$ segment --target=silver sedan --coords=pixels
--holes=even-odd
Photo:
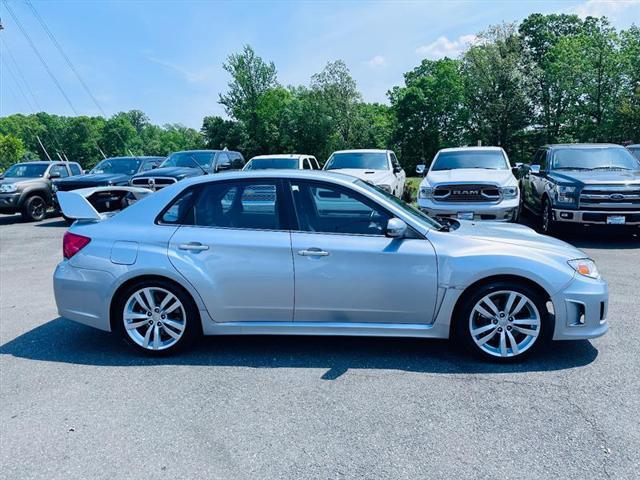
[[[59,192],[59,201],[66,216],[78,219],[63,238],[64,259],[53,274],[59,315],[104,330],[119,333],[137,349],[156,355],[180,350],[201,335],[252,334],[345,335],[451,338],[479,356],[504,362],[528,355],[549,340],[589,339],[607,332],[608,291],[594,264],[583,252],[561,241],[540,235],[524,225],[455,221],[442,225],[399,199],[360,180],[338,174],[298,171],[230,172],[183,181],[147,197],[115,215],[97,213],[81,194]]]

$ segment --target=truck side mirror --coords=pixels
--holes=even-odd
[[[541,170],[541,166],[539,165],[535,164],[530,166],[530,172],[534,174],[539,174]]]
[[[426,168],[427,167],[423,164],[418,164],[420,165],[416,165],[416,173],[421,176],[423,176],[425,172]]]

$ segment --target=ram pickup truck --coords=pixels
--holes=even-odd
[[[358,150],[345,150],[332,153],[322,170],[346,174],[360,179],[370,184],[375,185],[399,198],[403,196],[406,178],[406,173],[402,168],[394,152],[390,150],[362,149]]]
[[[240,170],[244,167],[245,161],[241,153],[233,151],[221,150],[191,150],[174,152],[156,169],[135,175],[130,179],[130,186],[148,188],[155,191],[186,178],[232,170]]]
[[[5,214],[21,213],[24,219],[28,221],[39,221],[44,219],[49,208],[56,208],[52,180],[79,176],[82,172],[80,165],[74,162],[59,162],[35,161],[14,164],[0,176],[0,213]]]
[[[636,228],[640,227],[640,161],[622,146],[611,144],[560,144],[544,146],[537,151],[530,166],[521,180],[521,189],[523,193],[523,206],[539,217],[541,228],[544,233],[551,234],[562,224],[606,225],[610,227],[624,225]]]
[[[511,167],[506,153],[501,147],[463,147],[442,149],[436,155],[418,190],[418,206],[424,212],[433,217],[467,220],[516,221],[519,215],[519,193],[518,184]],[[416,170],[419,174],[424,172],[424,165],[418,165]]]

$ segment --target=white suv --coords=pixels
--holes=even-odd
[[[427,174],[420,185],[418,193],[418,204],[421,210],[433,217],[444,217],[471,220],[517,221],[520,209],[520,194],[517,181],[513,173],[506,153],[501,147],[464,147],[442,149],[436,155]],[[424,170],[424,165],[419,165],[416,170],[421,174]]]
[[[322,169],[335,171],[359,178],[366,182],[377,186],[398,197],[402,197],[406,178],[406,174],[400,165],[394,152],[390,150],[361,149],[363,150],[346,150],[333,152]]]

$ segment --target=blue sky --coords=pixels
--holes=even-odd
[[[32,0],[33,4],[77,68],[107,114],[135,108],[145,111],[154,123],[180,123],[199,129],[204,115],[225,115],[217,101],[219,93],[224,91],[229,78],[221,66],[226,57],[248,43],[265,59],[275,61],[281,85],[304,84],[330,60],[344,59],[366,100],[386,102],[386,91],[402,82],[402,73],[416,66],[424,57],[457,56],[474,34],[495,23],[519,21],[531,13],[573,12],[583,15],[607,15],[618,28],[626,28],[632,23],[640,24],[640,0],[510,1],[315,1],[148,1]],[[33,52],[4,5],[0,3],[0,17],[5,28],[0,34],[0,55],[0,115],[32,112],[21,92],[29,94],[9,56],[13,54],[42,111],[71,116],[72,111]],[[81,87],[23,0],[9,0],[9,4],[58,79],[77,111],[83,114],[96,115],[99,111]]]

